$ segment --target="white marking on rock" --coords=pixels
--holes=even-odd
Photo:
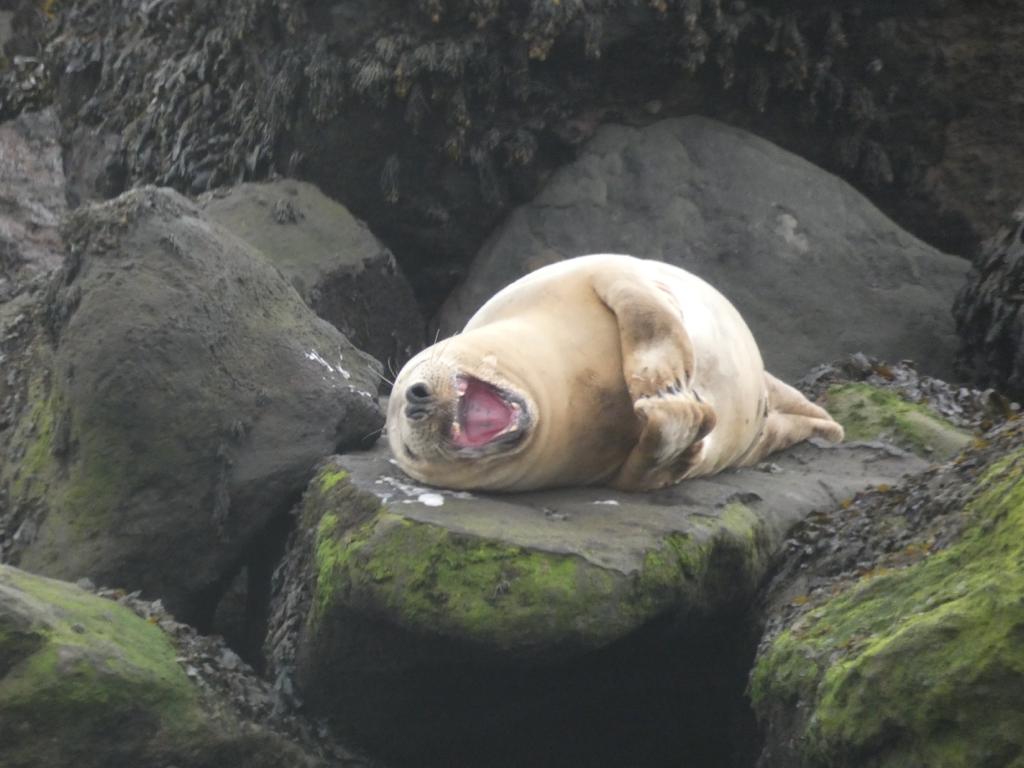
[[[806,253],[809,249],[809,242],[807,236],[796,231],[799,224],[798,220],[791,214],[787,213],[782,213],[777,218],[777,224],[775,233],[784,239],[788,244],[792,246],[801,254]]]
[[[591,503],[598,505],[605,505],[616,506],[620,505],[620,501],[613,499],[608,499],[604,500],[596,500]]]
[[[420,503],[434,507],[442,505],[445,497],[456,499],[465,500],[474,498],[472,494],[464,491],[451,491],[436,489],[431,489],[404,482],[394,477],[384,475],[375,481],[376,485],[389,486],[393,491],[374,490],[374,494],[385,503],[394,495],[393,490],[407,497],[400,502],[405,504]],[[398,465],[393,459],[389,459],[391,463]]]
[[[330,372],[337,375],[339,374],[346,379],[351,379],[351,374],[341,366],[340,362],[343,358],[339,355],[339,363],[337,367],[333,366],[324,358],[314,350],[305,353],[305,357],[310,360],[318,363],[326,368]]]

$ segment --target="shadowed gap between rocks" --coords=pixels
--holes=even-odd
[[[221,634],[225,641],[238,655],[258,672],[262,673],[265,667],[261,649],[267,630],[273,573],[285,552],[286,544],[296,522],[289,512],[298,503],[301,493],[282,511],[272,516],[264,530],[259,533],[245,550],[239,562],[226,573],[225,577],[205,590],[196,600],[197,607],[195,621],[189,622],[202,634]]]
[[[631,766],[651,768],[685,765],[742,768],[753,766],[760,747],[756,725],[745,692],[759,634],[749,604],[737,604],[713,614],[658,618],[627,638],[566,663],[523,668],[470,648],[436,648],[437,666],[420,665],[414,670],[395,665],[385,676],[376,670],[373,687],[351,682],[370,694],[345,715],[349,727],[367,741],[359,745],[393,765],[423,768],[460,765],[499,768],[583,765],[595,768]],[[436,638],[399,636],[388,624],[366,625],[357,643],[372,645],[380,658],[399,658],[395,643],[423,644],[414,653],[431,657]],[[394,714],[384,723],[378,715],[382,709]]]

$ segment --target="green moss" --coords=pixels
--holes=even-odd
[[[54,448],[55,416],[58,400],[47,382],[47,377],[40,371],[28,383],[28,399],[31,404],[28,414],[16,426],[11,445],[25,446],[22,461],[9,466],[7,470],[13,470],[10,487],[13,499],[34,499],[42,497],[55,474]]]
[[[979,480],[985,490],[964,512],[974,521],[957,544],[909,568],[868,578],[809,613],[779,637],[760,658],[751,679],[751,695],[756,707],[763,711],[772,706],[810,706],[812,714],[801,737],[808,765],[866,764],[882,766],[956,766],[1005,765],[1011,757],[1024,755],[1024,714],[1020,693],[1024,688],[1024,498],[1024,453],[1023,449],[993,467]]]
[[[197,694],[175,659],[176,651],[161,629],[144,621],[122,606],[89,594],[70,585],[0,566],[0,584],[10,590],[5,603],[7,611],[19,611],[32,625],[22,627],[21,634],[32,650],[9,667],[0,681],[0,720],[18,725],[3,748],[4,765],[31,765],[46,755],[53,760],[87,750],[114,732],[127,744],[160,736],[171,742],[206,727]],[[57,734],[53,740],[40,740],[37,733]],[[135,730],[123,733],[126,722]]]
[[[348,477],[348,472],[341,470],[333,471],[329,469],[321,473],[318,478],[319,485],[322,492],[330,491],[336,484]]]
[[[102,651],[106,658],[103,665],[109,672],[131,676],[141,675],[152,682],[159,681],[162,689],[170,688],[176,696],[184,700],[194,698],[190,684],[175,660],[176,651],[161,629],[142,620],[129,610],[110,601],[96,597],[65,583],[30,575],[11,568],[3,568],[4,579],[40,605],[51,606],[57,619],[44,632],[51,647],[88,649],[92,654]]]
[[[925,406],[907,402],[894,393],[860,383],[832,386],[827,392],[827,407],[832,416],[844,426],[847,440],[886,440],[926,458],[948,458],[960,452],[972,440],[970,435],[937,416]]]
[[[706,573],[710,545],[699,541],[693,535],[682,533],[672,533],[665,537],[661,548],[649,550],[645,555],[638,592],[641,598],[657,603],[667,603],[677,595],[685,593],[695,596],[698,586],[703,580]]]
[[[582,638],[595,631],[601,634],[616,627],[595,627],[601,612],[592,612],[592,602],[614,592],[616,579],[624,583],[626,578],[590,565],[578,557],[528,550],[491,541],[463,537],[437,526],[410,521],[381,509],[373,518],[351,529],[342,529],[336,514],[325,514],[318,527],[316,543],[317,587],[315,597],[316,611],[322,615],[340,593],[349,605],[363,602],[384,608],[397,623],[413,631],[445,634],[501,647],[517,647]]]

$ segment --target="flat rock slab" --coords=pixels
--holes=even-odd
[[[770,555],[790,527],[813,510],[830,509],[867,487],[893,483],[905,474],[921,471],[927,463],[915,456],[879,443],[859,443],[825,447],[804,443],[755,468],[738,469],[707,478],[699,478],[653,493],[634,494],[601,488],[574,488],[508,495],[485,495],[436,489],[416,484],[396,467],[385,449],[337,457],[337,466],[350,473],[351,484],[378,497],[390,513],[412,521],[439,526],[458,534],[551,553],[579,556],[595,566],[628,575],[643,569],[645,556],[671,534],[687,534],[700,542],[729,532],[738,534],[737,521],[759,535],[758,555]],[[749,514],[735,516],[742,506]]]
[[[329,458],[308,487],[273,609],[268,652],[278,675],[292,673],[310,712],[329,719],[344,737],[386,758],[414,765],[622,765],[646,750],[695,755],[696,764],[716,764],[730,749],[728,728],[714,728],[744,707],[742,694],[752,650],[749,606],[793,524],[816,510],[831,510],[867,487],[892,484],[926,466],[926,461],[882,443],[861,443],[831,447],[803,444],[759,467],[726,472],[650,494],[627,494],[600,488],[579,488],[500,496],[447,491],[416,485],[398,470],[384,449]],[[596,733],[583,744],[565,734]],[[395,723],[402,723],[402,739],[395,740]]]

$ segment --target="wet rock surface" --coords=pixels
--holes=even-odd
[[[791,524],[815,510],[830,509],[867,487],[889,484],[926,466],[924,460],[886,445],[866,444],[825,448],[804,444],[754,469],[730,471],[655,493],[634,496],[601,489],[578,489],[498,496],[447,492],[409,484],[382,450],[331,458],[308,488],[273,609],[267,649],[272,668],[294,680],[311,710],[329,718],[350,740],[412,764],[447,764],[467,754],[479,765],[564,764],[620,765],[632,755],[645,765],[668,765],[685,749],[711,764],[743,751],[742,665],[752,636],[743,614]],[[727,724],[710,740],[705,731],[716,718]],[[390,731],[396,719],[408,724],[397,742]],[[579,744],[566,734],[588,733]]]
[[[660,259],[684,268],[708,280],[738,307],[757,339],[768,369],[782,378],[793,378],[821,361],[860,351],[891,360],[913,357],[924,372],[943,377],[952,373],[955,333],[948,309],[967,272],[966,262],[933,249],[903,231],[843,181],[753,135],[702,117],[663,121],[643,129],[605,125],[574,162],[556,172],[536,200],[514,211],[475,258],[466,283],[451,295],[441,315],[442,334],[457,331],[479,306],[504,285],[540,266],[586,252],[615,252]]]
[[[367,443],[382,424],[376,403],[377,363],[353,347],[335,328],[316,317],[264,258],[202,216],[197,208],[174,192],[147,188],[74,214],[64,233],[72,259],[50,287],[34,329],[46,332],[31,343],[41,365],[27,372],[28,407],[9,428],[0,474],[7,493],[4,521],[5,558],[30,570],[71,579],[87,576],[100,583],[126,584],[163,599],[180,615],[203,624],[224,581],[241,565],[247,546],[299,496],[316,462],[326,453]]]
[[[326,197],[313,185],[295,180],[283,179],[265,183],[246,183],[203,196],[200,204],[205,214],[265,255],[282,273],[317,314],[339,329],[355,345],[396,372],[424,344],[425,330],[412,290],[390,251],[342,206]]]

